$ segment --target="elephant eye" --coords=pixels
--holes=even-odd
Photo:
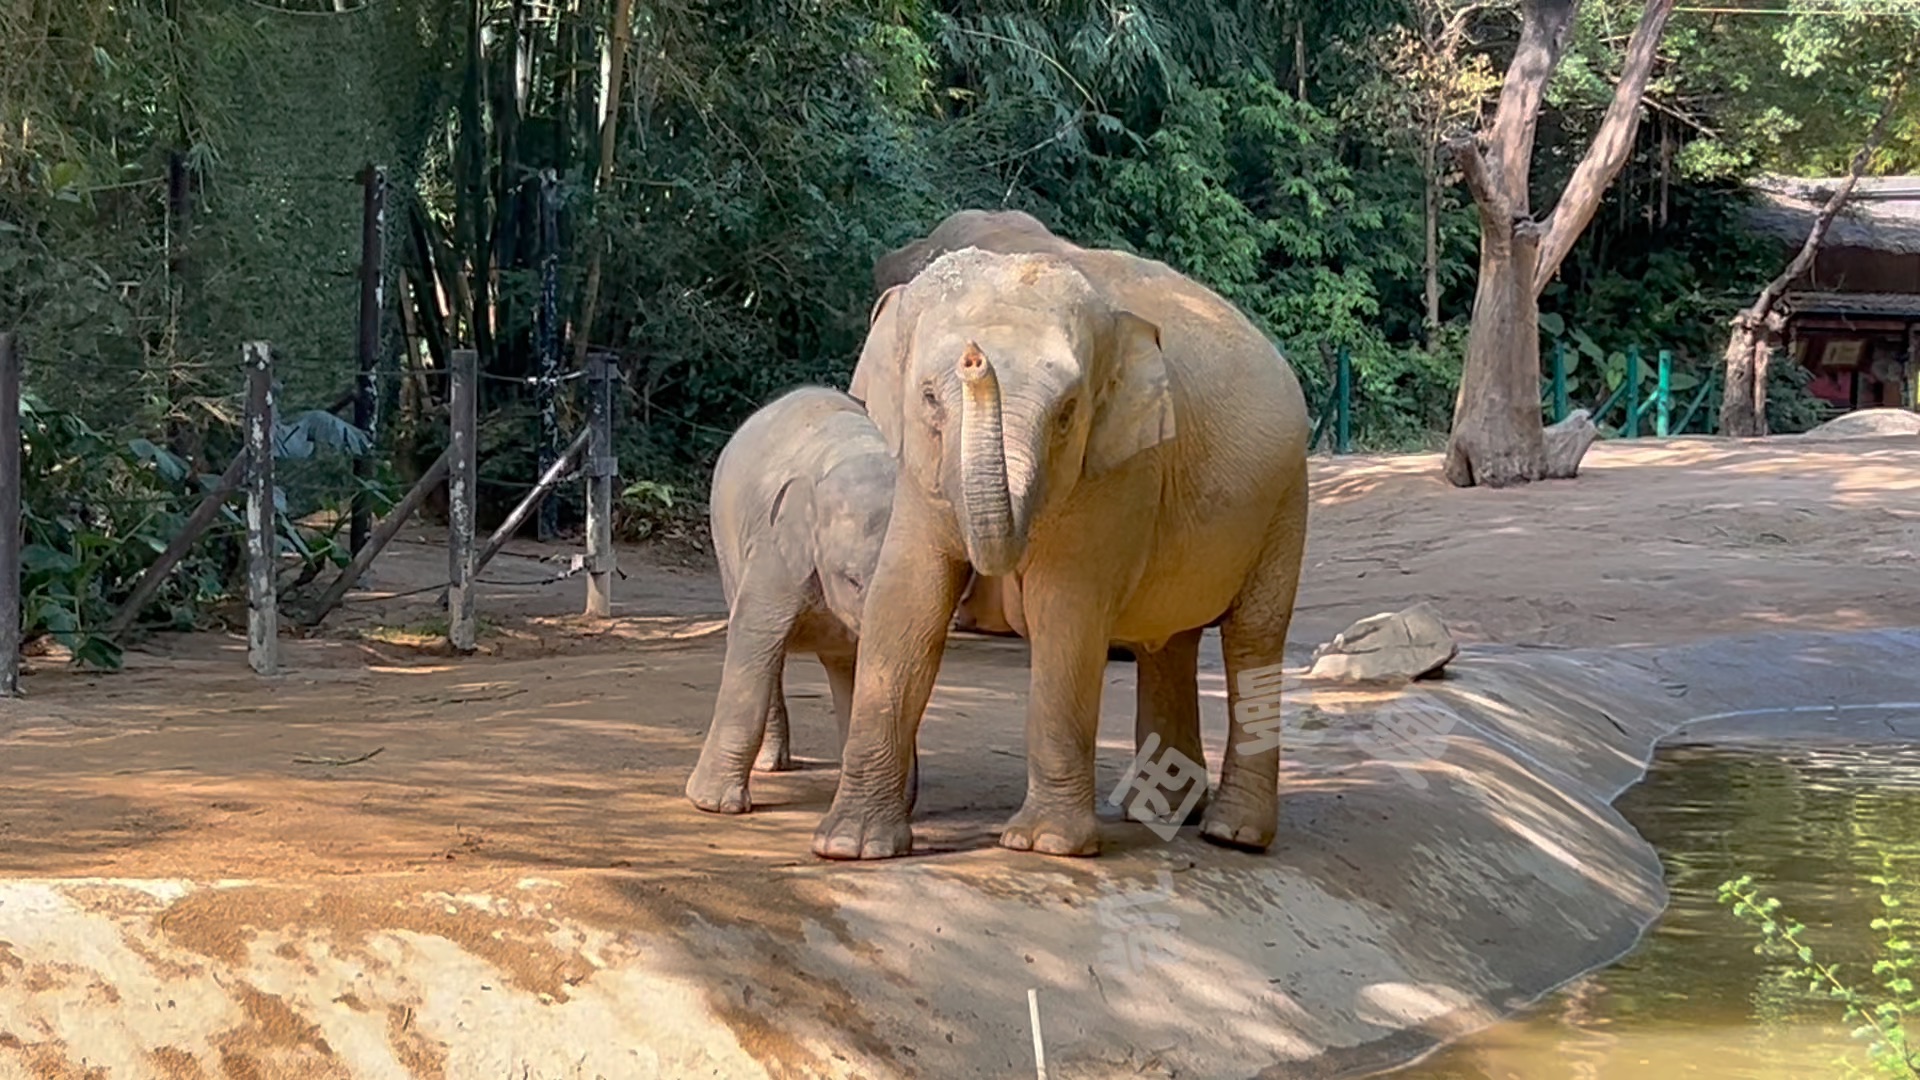
[[[940,404],[938,396],[934,388],[930,386],[925,386],[922,391],[923,402],[930,408],[937,408]]]

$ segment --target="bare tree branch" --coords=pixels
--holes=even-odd
[[[1463,136],[1447,140],[1444,147],[1453,157],[1460,168],[1467,186],[1476,203],[1491,220],[1504,223],[1512,219],[1511,208],[1505,195],[1490,172],[1486,160],[1473,137]]]
[[[1591,220],[1605,192],[1631,152],[1639,122],[1640,107],[1656,58],[1656,49],[1674,6],[1674,0],[1649,0],[1629,43],[1619,83],[1597,134],[1568,182],[1549,219],[1533,281],[1534,294],[1539,295]]]
[[[1538,116],[1545,88],[1564,51],[1572,28],[1577,0],[1524,0],[1521,37],[1506,74],[1489,137],[1493,183],[1503,194],[1513,217],[1530,216],[1528,184]]]
[[[1738,317],[1755,326],[1768,317],[1790,283],[1806,272],[1812,265],[1834,220],[1852,194],[1859,178],[1863,175],[1873,153],[1884,139],[1898,103],[1904,92],[1908,77],[1908,70],[1904,68],[1895,75],[1881,110],[1866,139],[1851,161],[1849,173],[1832,193],[1819,213],[1801,249],[1783,271],[1765,286],[1753,304]]]

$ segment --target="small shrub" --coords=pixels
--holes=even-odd
[[[1882,935],[1880,955],[1870,969],[1878,987],[1860,984],[1843,975],[1839,965],[1824,962],[1800,938],[1806,927],[1781,912],[1781,902],[1760,892],[1750,874],[1720,885],[1719,902],[1730,905],[1734,914],[1757,929],[1761,937],[1755,953],[1780,956],[1792,963],[1792,973],[1805,980],[1807,996],[1839,1003],[1846,1021],[1855,1025],[1850,1035],[1864,1042],[1871,1069],[1865,1071],[1849,1060],[1840,1063],[1847,1076],[1920,1077],[1920,1048],[1915,1048],[1905,1027],[1908,1016],[1920,1015],[1920,996],[1914,981],[1917,922],[1902,915],[1906,903],[1895,893],[1914,891],[1901,886],[1891,869],[1891,858],[1882,854],[1884,872],[1869,879],[1881,889],[1879,899],[1883,914],[1871,921],[1871,928]]]

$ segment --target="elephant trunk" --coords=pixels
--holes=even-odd
[[[994,369],[977,345],[969,344],[958,365],[964,392],[960,438],[961,474],[965,524],[964,533],[969,561],[979,574],[992,577],[1010,574],[1017,568],[1023,546],[1016,523],[1008,476],[1000,387]]]

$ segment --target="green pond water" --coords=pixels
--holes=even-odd
[[[1808,999],[1805,982],[1786,974],[1784,962],[1752,952],[1758,936],[1715,899],[1721,882],[1746,874],[1808,928],[1802,939],[1861,986],[1879,987],[1870,965],[1883,954],[1870,921],[1881,914],[1880,889],[1868,879],[1883,872],[1882,853],[1890,854],[1905,889],[1895,891],[1920,915],[1920,748],[1807,745],[1760,749],[1676,748],[1662,753],[1644,782],[1621,797],[1618,807],[1662,854],[1672,901],[1657,927],[1624,959],[1549,996],[1527,1012],[1389,1075],[1399,1080],[1664,1080],[1669,1077],[1744,1080],[1845,1077],[1841,1057],[1867,1068],[1863,1045],[1850,1039],[1836,1004]],[[1920,1017],[1908,1031],[1920,1037]]]

